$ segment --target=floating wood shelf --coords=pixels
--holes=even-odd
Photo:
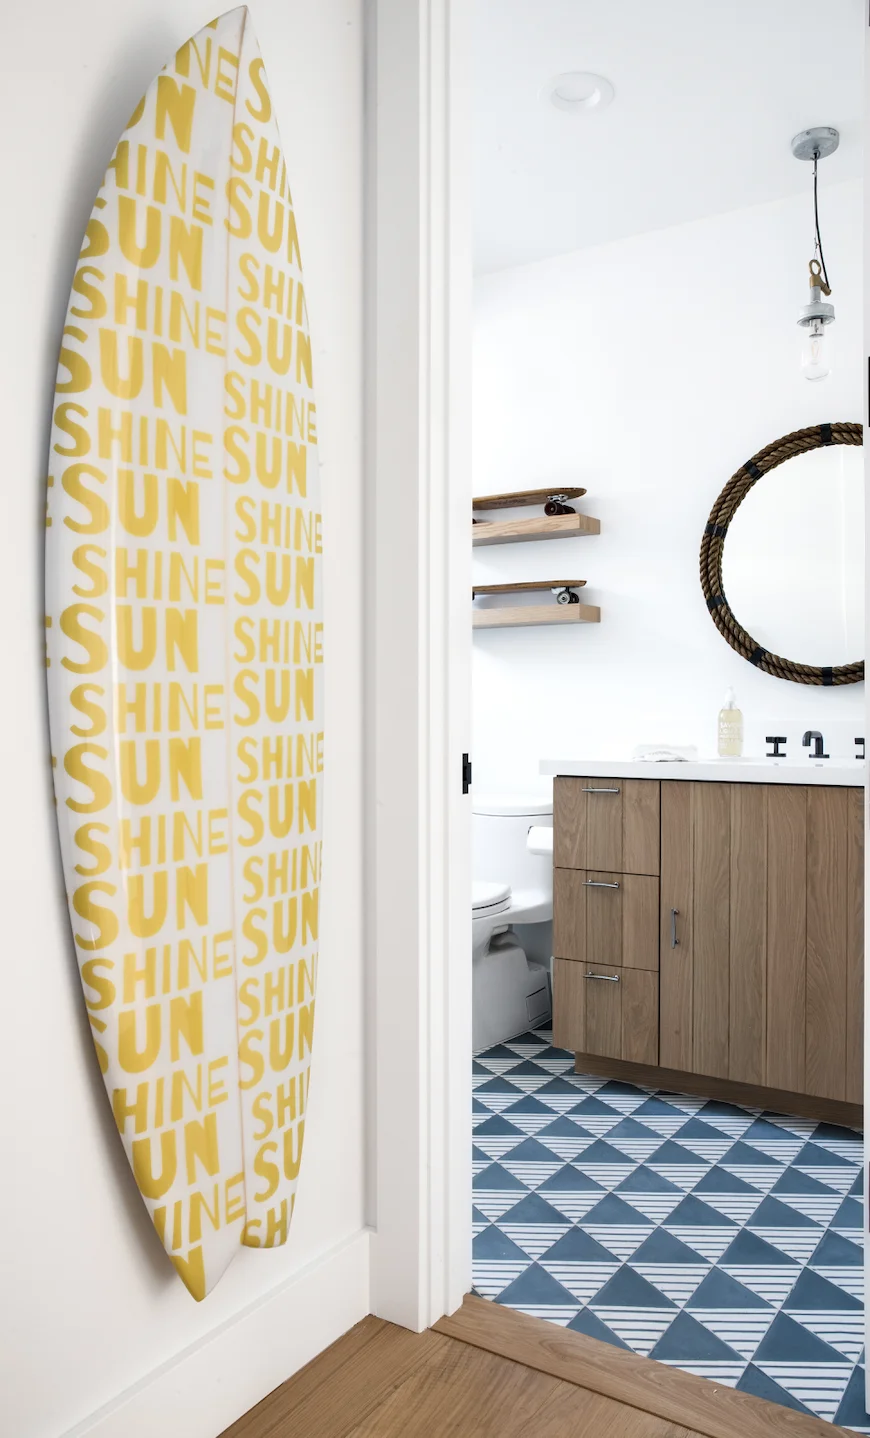
[[[573,513],[566,515],[549,516],[543,515],[530,518],[505,521],[483,521],[472,524],[472,546],[483,546],[515,542],[595,535],[600,534],[600,521],[585,514]]]
[[[534,625],[600,623],[600,607],[581,604],[563,604],[492,607],[483,609],[473,609],[473,628],[513,627]]]

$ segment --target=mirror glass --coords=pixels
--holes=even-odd
[[[722,550],[723,589],[732,612],[749,635],[772,653],[807,665],[834,666],[855,662],[864,656],[864,506],[863,451],[860,446],[836,445],[795,456],[758,480],[734,515]]]

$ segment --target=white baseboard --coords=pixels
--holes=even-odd
[[[239,1314],[155,1370],[62,1436],[66,1438],[177,1438],[213,1438],[369,1313],[369,1263],[370,1231],[362,1230],[250,1305]]]

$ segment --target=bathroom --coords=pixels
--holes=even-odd
[[[475,960],[475,1289],[481,1296],[756,1398],[865,1433],[860,1090],[861,821],[864,779],[862,418],[864,414],[862,68],[864,9],[857,1],[743,0],[724,9],[671,0],[656,5],[478,0],[475,9],[473,495],[503,502],[475,507],[473,566],[474,600],[474,862],[478,893]],[[836,128],[838,146],[815,161],[793,154],[792,139],[808,128]],[[817,354],[798,315],[813,302],[835,306]],[[802,452],[748,469],[768,447],[800,430],[813,431]],[[817,258],[813,167],[818,171],[819,266],[832,291],[810,293],[808,263]],[[725,495],[727,535],[705,532],[722,493],[739,470],[746,485]],[[544,516],[543,501],[562,503],[597,525]],[[555,863],[556,933],[545,920]],[[614,928],[607,901],[635,905]],[[486,522],[520,526],[502,537],[479,530]],[[575,1052],[605,1060],[574,1073]],[[538,505],[503,503],[534,489]],[[557,1048],[546,1015],[554,996]]]

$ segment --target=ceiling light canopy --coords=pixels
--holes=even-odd
[[[554,107],[567,113],[584,114],[605,109],[614,99],[614,87],[605,77],[589,72],[576,71],[563,73],[553,77],[545,88],[544,93]]]

